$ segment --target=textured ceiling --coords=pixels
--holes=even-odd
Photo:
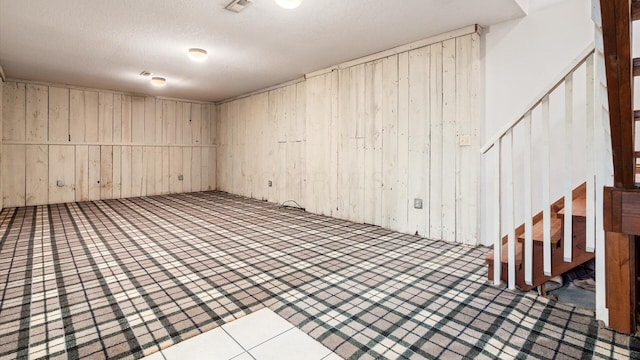
[[[525,15],[521,7],[527,0],[305,0],[297,10],[280,9],[272,0],[257,0],[243,12],[238,14],[223,10],[228,0],[0,0],[0,63],[8,78],[50,82],[196,100],[218,101],[297,78],[306,73],[393,47],[473,24],[484,26]],[[138,75],[143,69],[167,78],[169,84],[163,89],[152,88],[147,79]],[[186,57],[186,50],[191,47],[202,47],[209,51],[209,60],[203,63],[193,63]]]

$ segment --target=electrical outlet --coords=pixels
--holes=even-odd
[[[414,200],[414,208],[417,209],[422,209],[423,205],[423,203],[422,199],[416,198]]]
[[[64,180],[57,180],[56,184],[58,188],[59,187],[64,187],[65,185],[65,184]]]
[[[271,187],[272,187],[273,184],[271,180],[268,181],[268,186]]]
[[[470,146],[471,144],[471,135],[467,134],[461,134],[459,138],[459,145],[462,146]]]
[[[183,177],[184,179],[183,175],[178,175],[178,179],[179,181],[183,181]]]

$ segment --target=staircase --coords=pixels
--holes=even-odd
[[[640,19],[640,0],[595,0],[593,8],[599,10],[598,17],[594,17],[597,26],[596,30],[602,33],[601,51],[604,57],[607,90],[611,148],[613,164],[613,186],[604,188],[604,218],[603,227],[606,232],[605,244],[606,280],[606,298],[608,307],[609,327],[624,333],[633,333],[637,331],[636,327],[640,281],[638,280],[640,256],[637,250],[640,234],[640,192],[637,188],[640,181],[639,166],[638,162],[640,153],[636,152],[635,130],[640,119],[640,112],[634,109],[634,78],[640,75],[640,58],[632,58],[633,30],[633,22]]]
[[[595,253],[586,251],[586,182],[572,191],[572,239],[571,243],[573,256],[570,262],[564,262],[564,219],[565,215],[564,206],[564,198],[559,199],[550,206],[551,218],[551,253],[552,271],[550,276],[545,276],[543,268],[543,250],[544,236],[543,211],[537,214],[532,218],[533,261],[532,280],[529,284],[525,281],[524,260],[525,225],[520,225],[515,231],[517,239],[515,246],[516,253],[515,260],[516,269],[515,284],[521,290],[528,291],[545,283],[553,277],[560,275],[577,267],[595,257]],[[508,275],[508,244],[507,237],[504,237],[502,246],[501,273],[501,278],[506,279]],[[493,252],[485,258],[488,265],[488,277],[490,281],[494,280],[494,254]]]

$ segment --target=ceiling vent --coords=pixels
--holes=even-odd
[[[225,9],[230,11],[232,12],[239,13],[245,9],[247,7],[254,1],[252,0],[234,0],[226,6]]]

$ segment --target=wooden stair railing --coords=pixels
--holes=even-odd
[[[539,213],[533,217],[533,228],[532,232],[533,246],[533,278],[530,284],[525,281],[524,270],[524,223],[516,229],[516,235],[518,239],[516,246],[516,286],[522,290],[527,291],[542,285],[553,277],[569,271],[594,258],[596,254],[586,251],[586,182],[573,190],[572,213],[572,238],[573,257],[571,262],[564,262],[564,243],[564,197],[556,201],[549,207],[552,214],[551,221],[551,230],[552,274],[548,276],[544,274],[543,267],[543,212]],[[508,270],[508,258],[504,255],[507,250],[507,239],[503,238],[503,255],[501,261],[501,277],[506,278]],[[494,254],[492,253],[487,256],[486,261],[488,265],[488,279],[493,281]]]
[[[600,0],[600,11],[606,78],[614,178],[614,187],[604,189],[604,218],[606,265],[606,295],[609,312],[609,326],[617,331],[628,333],[636,333],[637,290],[636,260],[636,236],[640,234],[640,191],[635,189],[637,167],[634,141],[635,133],[635,123],[638,113],[634,111],[633,96],[633,76],[640,75],[640,61],[632,58],[632,21],[640,19],[640,2],[636,0]]]

